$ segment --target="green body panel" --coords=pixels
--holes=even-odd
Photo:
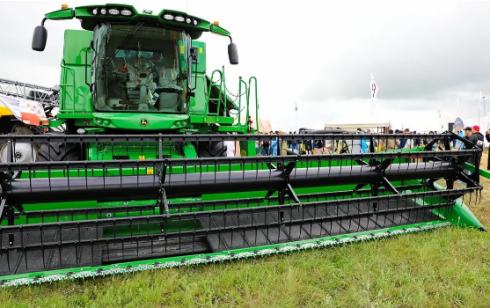
[[[85,66],[85,53],[88,51],[88,59],[89,63],[87,63],[90,67],[90,61],[91,51],[92,50],[87,50],[90,45],[93,35],[93,31],[73,30],[65,30],[64,37],[64,41],[65,41],[63,53],[63,58],[65,65],[74,66]]]
[[[206,106],[204,102],[206,101],[206,92],[204,91],[206,84],[206,77],[203,73],[198,73],[195,78],[195,82],[196,90],[194,91],[195,95],[195,97],[191,97],[190,100],[190,104],[189,113],[192,115],[204,115],[206,112]]]
[[[93,114],[96,123],[101,127],[117,129],[126,129],[137,130],[143,128],[149,130],[166,130],[183,128],[187,125],[188,115],[176,114],[167,114],[145,113],[119,113],[115,112],[109,113],[104,113],[98,112]],[[146,122],[141,121],[146,120]],[[146,125],[141,124],[146,123]]]
[[[93,35],[92,31],[72,30],[65,30],[64,37],[65,41],[63,53],[63,59],[61,67],[60,90],[60,110],[58,118],[62,119],[71,118],[70,116],[66,116],[66,114],[81,113],[93,113],[92,99],[92,95],[89,88],[86,83],[85,76],[87,70],[87,77],[91,75],[90,64],[90,60],[92,56],[89,46]],[[85,67],[85,60],[86,52],[89,63]]]
[[[482,176],[487,179],[490,179],[490,171],[483,169],[480,168],[479,171],[480,176]],[[464,169],[466,169],[472,172],[474,172],[475,168],[475,166],[469,163],[465,163],[464,165]]]
[[[228,31],[216,24],[212,24],[211,27],[211,32],[213,33],[220,34],[225,36],[229,36],[230,34],[230,32]]]
[[[205,74],[206,72],[206,46],[205,42],[195,41],[193,41],[192,46],[197,48],[197,64],[195,64],[195,68],[193,64],[193,71],[195,71],[199,74]]]
[[[467,227],[471,227],[480,229],[484,230],[484,226],[481,223],[475,216],[463,201],[462,199],[457,199],[455,206],[448,211],[445,209],[441,210],[440,215],[454,225],[458,226]],[[446,189],[435,182],[435,187],[440,190],[444,190]],[[428,202],[432,201],[438,202],[437,198],[435,198],[426,201]]]
[[[190,116],[190,123],[197,124],[211,123],[226,124],[233,124],[234,120],[233,118],[229,117],[209,116]]]
[[[45,14],[45,18],[48,19],[54,20],[73,19],[74,9],[72,8],[67,8],[69,9],[64,9],[52,12]]]

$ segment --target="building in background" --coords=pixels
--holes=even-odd
[[[369,129],[374,133],[379,133],[388,134],[391,127],[391,125],[388,121],[388,123],[369,123],[347,124],[324,124],[324,128],[325,130],[332,129],[336,129],[338,128],[346,130],[355,130],[359,128],[363,130],[365,130]]]

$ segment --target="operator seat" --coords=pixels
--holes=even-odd
[[[162,56],[162,61],[158,61],[159,63],[155,63],[158,76],[158,88],[172,88],[177,85],[177,78],[178,70],[173,68],[174,66],[175,57],[172,56],[172,52],[169,50],[166,52],[164,51],[161,56]],[[160,92],[159,95],[158,107],[159,111],[173,113],[178,112],[179,102],[179,93]]]

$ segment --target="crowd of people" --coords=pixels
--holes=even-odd
[[[411,138],[400,136],[400,138],[381,138],[373,139],[369,138],[357,140],[346,140],[349,138],[332,138],[313,140],[303,140],[303,138],[296,140],[285,140],[282,144],[282,154],[278,149],[280,141],[279,136],[282,134],[278,131],[272,131],[268,132],[262,132],[261,135],[271,135],[270,140],[256,141],[256,147],[257,155],[268,156],[287,155],[288,149],[291,153],[314,155],[320,154],[345,153],[369,153],[371,148],[370,145],[372,139],[374,143],[374,151],[376,152],[389,150],[408,149],[428,144],[430,139]],[[388,134],[416,134],[416,132],[412,132],[407,128],[403,130],[390,130]],[[350,134],[355,134],[368,135],[372,134],[371,129],[363,130],[359,128]],[[289,132],[289,135],[300,135],[305,132],[295,132]],[[429,132],[433,134],[436,132]]]
[[[374,152],[417,148],[422,146],[426,147],[434,139],[429,136],[437,133],[437,131],[430,131],[426,137],[428,138],[420,138],[415,131],[411,132],[408,128],[401,130],[389,130],[389,134],[396,134],[401,136],[386,138],[379,134],[375,139],[368,136],[372,134],[369,129],[365,130],[359,128],[349,134],[355,134],[366,135],[366,138],[345,138],[345,130],[343,135],[339,134],[339,138],[333,137],[323,138],[315,140],[304,140],[304,138],[293,139],[287,138],[281,138],[282,133],[278,131],[262,132],[260,134],[270,136],[270,138],[261,138],[261,141],[256,140],[256,155],[261,156],[273,156],[293,154],[311,155],[326,154],[361,153],[369,153],[374,150]],[[456,132],[461,138],[469,141],[478,148],[483,149],[484,139],[490,142],[490,130],[486,132],[485,137],[480,132],[479,126],[475,125]],[[236,156],[236,151],[235,142],[228,141],[224,143],[227,147],[227,156],[232,157]],[[481,152],[469,158],[469,163],[476,166],[480,166],[481,156]],[[445,145],[440,140],[432,143],[432,150],[445,150]],[[452,146],[455,149],[461,150],[465,149],[465,143],[459,140],[454,140]],[[469,176],[478,183],[479,179],[478,173],[466,172]],[[301,135],[308,132],[297,132],[289,132],[289,135]],[[373,142],[372,147],[370,142]]]

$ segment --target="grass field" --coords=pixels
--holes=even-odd
[[[33,287],[10,288],[0,291],[0,307],[490,307],[490,232],[485,233],[474,230],[448,228],[426,233],[405,235],[399,237],[323,250],[317,250],[292,254],[213,265],[164,270],[73,282],[65,282]],[[476,216],[490,230],[490,181],[482,179],[482,183],[485,187],[480,204],[468,204]],[[486,153],[482,160],[486,166]]]

